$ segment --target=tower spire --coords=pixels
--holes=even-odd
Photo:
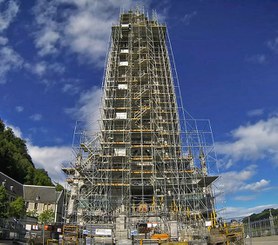
[[[135,10],[121,13],[118,25],[112,27],[111,42],[103,86],[104,96],[102,103],[101,123],[99,136],[81,143],[79,149],[83,157],[78,158],[79,165],[75,167],[75,179],[72,183],[72,187],[77,195],[70,197],[72,213],[68,213],[68,219],[81,224],[117,224],[112,228],[119,239],[127,235],[130,230],[143,231],[149,235],[158,227],[160,231],[170,234],[170,229],[176,229],[178,233],[172,234],[172,239],[178,239],[189,219],[189,217],[195,217],[195,223],[204,224],[204,220],[210,218],[213,207],[212,197],[208,191],[214,179],[207,179],[207,172],[204,152],[202,146],[197,158],[195,144],[185,145],[181,132],[181,127],[179,107],[176,97],[176,84],[173,74],[171,61],[169,55],[166,26],[157,22],[157,15],[154,11],[152,20],[137,6]],[[197,166],[193,163],[199,160],[201,164],[201,171],[197,171]],[[192,131],[192,138],[196,139],[196,131]],[[185,149],[189,149],[188,157]]]

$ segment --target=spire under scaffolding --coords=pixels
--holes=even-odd
[[[215,165],[215,157],[213,149],[213,139],[209,120],[195,120],[183,109],[179,83],[176,71],[170,43],[165,25],[158,22],[157,15],[153,13],[153,19],[148,19],[145,14],[136,9],[121,14],[118,24],[112,26],[112,33],[103,86],[103,93],[99,133],[93,136],[83,131],[75,131],[76,138],[74,149],[76,160],[71,167],[62,169],[67,175],[71,190],[67,207],[67,222],[83,225],[100,226],[110,227],[118,241],[130,238],[130,236],[144,233],[150,236],[154,233],[167,233],[173,240],[188,236],[189,228],[197,227],[195,235],[205,236],[206,226],[213,225],[211,220],[215,220],[214,201],[212,185],[218,176],[209,176],[209,167]]]

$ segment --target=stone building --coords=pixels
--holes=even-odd
[[[24,185],[15,180],[4,173],[0,172],[0,181],[1,185],[5,187],[10,202],[14,201],[18,197],[23,197],[25,202],[27,212],[35,212],[36,216],[40,215],[43,211],[51,209],[54,211],[55,217],[55,222],[62,222],[63,205],[64,197],[64,191],[56,191],[56,188],[53,186],[46,186],[28,185]]]

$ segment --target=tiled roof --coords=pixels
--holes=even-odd
[[[0,173],[0,184],[5,186],[6,189],[9,194],[13,193],[13,195],[18,196],[23,196],[23,185],[17,181],[13,179],[7,175],[1,172]]]
[[[23,185],[24,197],[25,201],[36,201],[40,203],[55,203],[58,198],[60,194],[60,192],[56,192],[56,191],[55,187],[47,186],[43,186],[27,185]]]

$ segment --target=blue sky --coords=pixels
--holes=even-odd
[[[167,23],[176,63],[185,108],[196,118],[209,118],[213,127],[216,151],[218,156],[221,176],[220,185],[225,189],[225,195],[219,200],[224,202],[226,218],[260,211],[268,207],[278,207],[278,83],[278,1],[239,1],[169,1],[150,1],[144,1],[145,9],[156,9],[161,20]],[[104,62],[107,50],[111,24],[116,22],[121,8],[128,9],[136,4],[132,1],[112,0],[99,1],[87,0],[46,0],[34,1],[0,0],[0,116],[6,124],[13,128],[17,135],[26,139],[29,151],[37,167],[44,167],[53,179],[61,181],[60,164],[71,159],[72,136],[76,120],[82,120],[86,123],[93,122],[98,118],[98,105],[101,94]]]

